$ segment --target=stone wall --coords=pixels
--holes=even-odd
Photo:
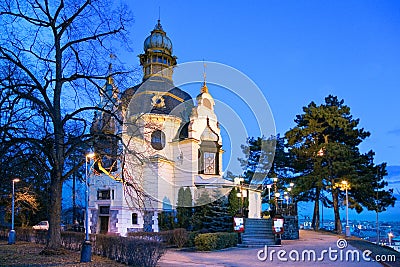
[[[282,240],[290,240],[299,239],[299,233],[298,216],[285,216],[284,214],[284,232],[282,235]]]

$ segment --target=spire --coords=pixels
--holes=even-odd
[[[208,93],[208,88],[206,84],[206,64],[204,63],[204,59],[203,62],[203,68],[204,66],[203,75],[203,85],[201,89],[201,93]]]
[[[110,61],[108,69],[107,82],[107,83],[113,85],[114,83],[114,81],[112,77],[112,64]],[[110,55],[110,59],[113,60],[115,60],[116,56],[112,53]]]
[[[112,76],[112,63],[109,63],[108,72],[107,79],[107,83],[111,85],[113,85],[114,82]]]

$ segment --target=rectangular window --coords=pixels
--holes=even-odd
[[[215,153],[205,152],[204,153],[204,174],[214,174],[216,173],[215,168]]]
[[[110,190],[109,189],[107,190],[98,190],[97,193],[97,199],[100,200],[110,200],[111,198]]]
[[[132,224],[138,224],[138,214],[136,213],[132,213]]]
[[[110,206],[99,206],[99,214],[102,215],[109,215],[110,213]]]

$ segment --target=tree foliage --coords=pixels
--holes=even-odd
[[[228,195],[228,209],[227,211],[230,216],[234,216],[240,212],[241,204],[241,200],[237,195],[237,194],[239,191],[234,186]]]
[[[178,192],[177,207],[177,224],[178,228],[182,228],[189,229],[190,227],[190,220],[193,214],[192,201],[192,196],[190,188],[188,186],[187,188],[181,187]]]
[[[250,137],[246,140],[246,144],[241,145],[242,152],[246,156],[243,158],[238,158],[241,166],[244,171],[243,176],[245,184],[256,184],[261,185],[267,175],[275,175],[275,171],[279,171],[279,164],[274,163],[275,149],[280,140],[278,135],[277,137],[273,136],[268,138],[264,137]]]
[[[346,180],[351,186],[349,193],[349,207],[355,208],[357,212],[361,212],[364,206],[371,210],[370,200],[374,197],[374,190],[383,188],[384,182],[382,182],[384,171],[384,164],[379,167],[374,165],[373,160],[374,153],[370,151],[364,154],[360,152],[358,147],[363,140],[371,134],[358,126],[360,119],[354,119],[350,113],[350,108],[344,104],[343,100],[331,95],[325,98],[325,103],[318,106],[313,102],[303,108],[303,114],[297,115],[295,121],[297,125],[285,134],[293,161],[293,167],[299,175],[296,180],[296,186],[293,193],[297,195],[297,200],[314,201],[313,224],[317,230],[319,226],[319,203],[322,198],[323,205],[334,208],[335,224],[335,230],[341,232],[339,209],[343,202],[344,193],[338,185],[341,181]],[[382,195],[385,195],[386,201],[381,203],[381,207],[394,204],[391,192],[382,190]],[[375,175],[377,168],[381,168],[380,176]]]
[[[221,196],[223,197],[217,199],[208,205],[210,206],[208,213],[204,216],[203,227],[209,232],[227,232],[232,231],[233,225],[233,217],[229,214],[228,209],[228,198],[225,196]]]
[[[210,211],[210,205],[208,204],[203,204],[206,203],[210,203],[211,199],[207,191],[208,190],[203,190],[198,198],[195,202],[194,212],[192,217],[191,220],[192,227],[194,231],[206,231],[204,222],[204,218],[209,215]]]
[[[241,146],[242,150],[246,157],[238,159],[244,171],[243,175],[244,177],[245,183],[249,183],[254,176],[260,183],[264,185],[273,183],[272,178],[276,177],[280,178],[277,184],[277,188],[281,189],[288,186],[290,179],[293,175],[292,165],[290,155],[286,149],[285,139],[278,134],[277,136],[272,136],[268,138],[264,137],[252,137],[247,139],[247,144]],[[266,189],[263,193],[264,201],[267,201],[268,197],[268,192]],[[270,191],[272,195],[274,191]]]

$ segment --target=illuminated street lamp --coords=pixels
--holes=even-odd
[[[271,201],[271,191],[272,185],[270,184],[267,185],[268,191],[268,197],[269,203],[268,201],[269,206],[268,204],[268,208],[270,211]]]
[[[89,233],[89,207],[88,209],[89,203],[89,188],[88,177],[89,179],[88,170],[88,158],[89,160],[95,157],[95,153],[90,153],[85,156],[85,174],[86,194],[85,217],[85,239],[81,252],[81,258],[80,262],[91,262],[91,253],[92,247],[90,242]]]
[[[392,232],[390,232],[388,233],[389,241],[389,246],[393,245],[390,243],[392,243],[392,239],[394,236]]]
[[[348,213],[348,208],[349,204],[348,199],[348,189],[350,189],[350,186],[348,182],[346,181],[342,181],[341,184],[341,189],[346,191],[346,230],[345,232],[346,236],[350,236],[350,231],[348,219],[349,218]]]
[[[289,203],[289,196],[287,195],[284,197],[286,201],[287,207],[288,209]]]
[[[19,182],[21,180],[17,178],[16,178],[12,180],[12,218],[11,229],[9,233],[9,237],[8,244],[15,244],[16,234],[16,233],[14,229],[14,224],[15,204],[15,183]]]
[[[276,214],[278,211],[278,200],[280,196],[280,194],[281,193],[277,192],[274,194],[275,198],[275,202]]]

